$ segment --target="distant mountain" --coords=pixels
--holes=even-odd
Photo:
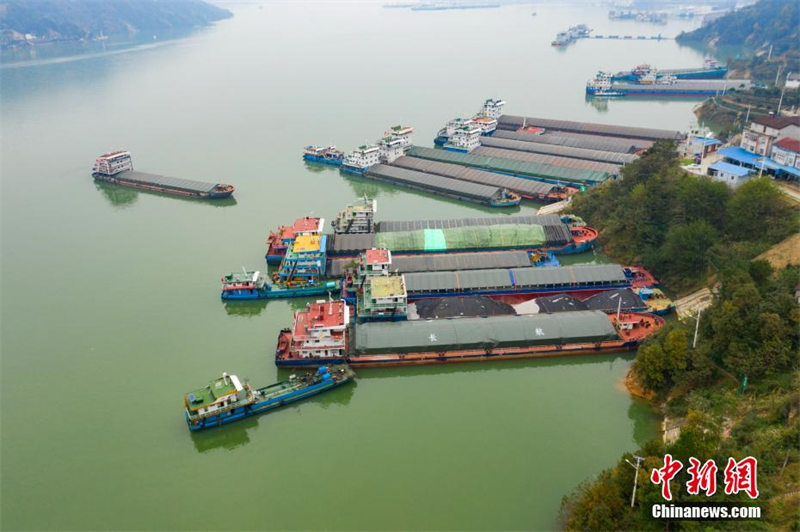
[[[715,46],[721,45],[746,46],[757,50],[767,48],[772,44],[774,55],[797,49],[800,42],[800,3],[796,0],[760,0],[756,3],[721,17],[708,24],[688,33],[681,33],[677,38],[678,42],[684,44],[700,43]]]
[[[0,34],[3,46],[24,42],[39,42],[90,39],[102,36],[131,35],[141,32],[165,32],[189,29],[233,16],[231,12],[200,0],[0,0]]]

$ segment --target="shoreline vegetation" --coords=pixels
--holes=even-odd
[[[576,197],[571,210],[597,228],[606,253],[622,262],[641,262],[662,280],[667,292],[681,293],[708,285],[713,286],[714,302],[701,314],[696,347],[692,345],[696,319],[670,323],[641,346],[623,383],[632,395],[648,401],[663,417],[668,433],[645,444],[634,453],[625,453],[613,467],[584,482],[562,500],[560,523],[566,530],[601,530],[696,529],[712,525],[716,529],[797,529],[800,525],[798,510],[800,473],[800,359],[800,309],[794,292],[800,281],[800,264],[776,268],[758,255],[798,233],[798,208],[787,200],[769,178],[757,178],[733,191],[709,178],[690,175],[681,170],[674,142],[659,142],[641,158],[623,169],[623,180],[604,184]],[[687,464],[689,456],[725,464],[728,458],[757,457],[762,520],[744,521],[652,520],[649,506],[664,502],[659,487],[648,481],[651,469],[662,467],[665,452]],[[683,477],[672,481],[673,503],[712,502],[751,502],[747,495],[725,495],[721,489],[713,497],[687,495]],[[635,471],[628,462],[635,454],[644,458],[637,485],[636,506],[630,506]]]

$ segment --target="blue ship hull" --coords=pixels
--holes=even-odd
[[[265,257],[267,264],[274,265],[280,265],[284,256],[285,255],[272,255],[266,254]]]
[[[444,136],[437,136],[434,140],[434,145],[437,146],[443,146],[449,139],[448,137]]]
[[[359,176],[363,176],[364,172],[369,168],[359,168],[343,165],[339,167],[340,172],[347,174],[350,174]]]
[[[447,151],[457,152],[462,153],[466,153],[470,152],[466,149],[462,148],[456,148],[448,146],[444,146],[444,150]]]
[[[328,282],[323,284],[306,287],[290,288],[279,288],[273,286],[267,289],[250,291],[251,290],[241,290],[223,291],[220,297],[224,300],[249,300],[272,299],[283,299],[326,295],[329,291],[337,290],[338,286],[328,286]]]
[[[204,418],[201,424],[193,425],[189,422],[188,414],[185,414],[190,431],[196,431],[219,426],[276,409],[280,407],[312,396],[346,383],[353,379],[347,379],[337,382],[331,379],[293,392],[232,410],[213,417]],[[320,364],[316,361],[311,365],[316,366]]]
[[[613,92],[621,96],[660,96],[683,97],[703,97],[716,95],[723,90],[720,88],[712,89],[674,90],[660,89],[655,86],[641,85],[641,87],[632,88],[628,87],[621,88],[613,85]],[[598,93],[602,96],[602,91],[592,87],[586,87],[586,94],[592,96]],[[728,92],[734,89],[728,88]]]
[[[728,72],[727,68],[719,69],[701,69],[694,71],[677,72],[668,70],[661,71],[661,74],[672,74],[676,79],[685,80],[695,80],[722,79]],[[638,83],[640,78],[631,72],[622,74],[612,75],[611,81],[629,82]]]
[[[312,155],[304,154],[303,159],[307,162],[326,164],[334,166],[341,166],[343,162],[342,160],[329,159],[324,157],[316,156]]]

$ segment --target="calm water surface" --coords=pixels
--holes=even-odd
[[[446,119],[476,111],[484,97],[503,97],[509,113],[681,129],[691,122],[693,102],[614,101],[599,109],[584,101],[583,84],[598,68],[621,69],[645,61],[668,68],[699,65],[703,56],[672,42],[579,42],[562,51],[548,46],[556,31],[584,21],[600,32],[677,34],[688,22],[658,26],[609,21],[601,8],[571,7],[519,6],[483,11],[418,12],[382,9],[379,3],[274,3],[232,5],[236,17],[181,40],[137,50],[2,69],[2,527],[8,529],[544,529],[554,528],[561,496],[655,433],[655,417],[618,385],[631,361],[630,355],[436,368],[362,370],[358,383],[272,414],[206,433],[190,436],[182,417],[181,394],[228,370],[263,386],[287,375],[276,370],[272,357],[277,334],[304,300],[227,306],[219,301],[219,276],[240,266],[262,267],[267,230],[310,212],[330,219],[344,204],[365,193],[378,197],[380,219],[471,216],[488,210],[303,167],[299,150],[307,143],[334,143],[346,149],[378,137],[385,127],[399,123],[416,126],[418,143],[426,146]],[[95,184],[88,174],[95,155],[118,146],[132,150],[138,170],[236,184],[236,200],[212,205]]]

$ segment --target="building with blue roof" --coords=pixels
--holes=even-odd
[[[753,172],[751,168],[720,161],[709,166],[708,171],[708,175],[715,180],[726,183],[730,188],[735,188],[748,181]]]

